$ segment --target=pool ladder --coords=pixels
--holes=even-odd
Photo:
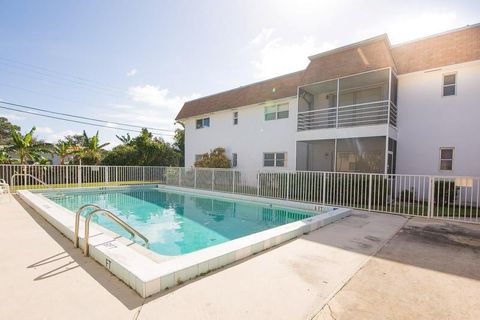
[[[149,244],[149,240],[143,235],[135,229],[125,222],[118,217],[110,211],[93,204],[87,204],[82,206],[77,210],[75,218],[75,223],[74,246],[78,249],[79,238],[79,234],[80,216],[81,212],[88,208],[93,208],[94,210],[88,213],[85,220],[84,248],[84,255],[87,256],[89,255],[89,245],[88,241],[89,237],[89,227],[91,219],[94,215],[101,213],[115,222],[125,229],[133,238],[136,235],[141,238],[144,242],[147,248]]]

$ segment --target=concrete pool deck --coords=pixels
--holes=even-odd
[[[0,236],[0,279],[2,286],[0,293],[0,319],[235,319],[373,319],[403,319],[412,318],[435,319],[480,319],[480,267],[480,226],[419,219],[407,219],[400,216],[359,212],[347,218],[277,247],[166,292],[144,299],[137,294],[91,258],[85,258],[80,250],[74,248],[72,243],[34,211],[23,203],[12,199],[10,203],[0,204],[1,231]]]

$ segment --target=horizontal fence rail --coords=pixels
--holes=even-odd
[[[116,186],[142,184],[159,184],[205,190],[312,203],[324,205],[338,206],[371,211],[471,222],[480,222],[480,177],[458,177],[415,175],[352,173],[308,171],[256,171],[225,169],[124,166],[32,165],[0,165],[0,178],[10,185],[12,192],[23,189],[66,188]]]

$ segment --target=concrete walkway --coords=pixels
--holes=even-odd
[[[276,248],[162,294],[144,300],[92,259],[83,257],[80,250],[74,249],[72,243],[24,204],[13,201],[7,204],[0,204],[1,225],[3,230],[0,234],[0,279],[2,286],[0,293],[0,319],[258,319],[282,319],[341,318],[348,319],[369,318],[373,315],[383,319],[394,318],[421,318],[424,314],[440,320],[443,315],[456,315],[460,305],[474,311],[462,313],[464,319],[475,314],[480,272],[469,259],[480,259],[477,244],[470,235],[459,236],[454,232],[453,238],[464,245],[463,250],[449,250],[447,260],[436,239],[429,242],[418,241],[419,234],[423,234],[426,227],[436,223],[411,220],[401,232],[396,234],[408,220],[399,216],[357,212],[352,216]],[[439,289],[445,290],[444,285],[450,290],[450,303],[441,303],[442,295],[436,296]],[[391,237],[395,237],[375,257],[371,258]],[[425,253],[436,247],[436,253],[424,259]],[[395,308],[400,302],[413,305],[408,308]],[[439,309],[435,312],[424,313],[423,309]],[[454,287],[453,283],[461,284],[462,288]],[[433,285],[415,286],[420,283]],[[328,308],[321,308],[329,301]],[[410,270],[407,277],[403,271]],[[389,299],[381,300],[383,294]],[[391,280],[395,288],[391,289]]]

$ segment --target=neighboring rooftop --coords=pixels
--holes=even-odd
[[[278,77],[186,102],[175,119],[179,120],[200,115],[295,96],[298,86],[390,66],[399,74],[431,69],[443,66],[471,61],[480,59],[480,24],[476,24],[392,46],[386,34],[371,38],[308,57],[310,62],[306,69]]]

